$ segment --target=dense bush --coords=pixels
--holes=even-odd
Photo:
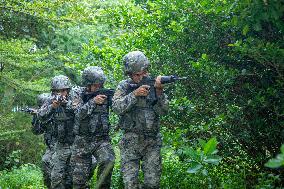
[[[39,168],[32,164],[23,164],[22,166],[17,169],[15,168],[10,171],[11,172],[5,171],[6,170],[0,172],[0,187],[4,189],[5,188],[17,188],[28,189],[26,188],[35,189],[42,189],[44,188],[42,174]]]
[[[141,50],[151,59],[151,75],[164,75],[174,74],[188,77],[187,81],[167,86],[166,91],[170,99],[170,113],[162,119],[164,142],[163,154],[164,158],[162,184],[163,188],[246,188],[270,188],[283,186],[283,168],[269,169],[264,166],[266,162],[280,152],[280,147],[284,140],[283,124],[284,120],[284,67],[283,2],[275,0],[269,1],[256,0],[224,1],[200,0],[196,1],[186,0],[160,1],[145,0],[127,1],[123,0],[103,1],[96,0],[43,2],[25,1],[14,2],[9,0],[1,7],[8,8],[0,13],[4,21],[0,25],[1,42],[0,71],[0,113],[1,123],[0,127],[1,145],[0,168],[10,168],[29,161],[27,157],[37,152],[27,146],[35,139],[39,148],[43,149],[41,138],[35,137],[28,132],[30,119],[19,113],[10,112],[14,107],[35,104],[35,97],[39,92],[48,91],[48,80],[55,75],[61,73],[68,75],[76,84],[80,84],[80,71],[90,65],[101,65],[108,76],[107,87],[115,87],[120,80],[124,78],[121,59],[128,51]],[[209,142],[219,150],[211,160],[212,165],[204,160],[205,146]],[[121,187],[121,179],[117,163],[113,181],[116,187]],[[114,135],[115,146],[121,135]],[[38,162],[40,154],[37,154],[32,162]],[[112,120],[116,124],[117,117]],[[17,162],[20,156],[22,161]]]

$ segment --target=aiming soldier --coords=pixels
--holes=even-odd
[[[53,165],[51,173],[51,188],[58,188],[62,189],[67,188],[72,188],[72,179],[70,162],[71,154],[71,146],[74,140],[74,135],[73,130],[75,119],[74,119],[77,106],[76,102],[72,99],[76,98],[72,94],[70,81],[68,77],[61,75],[53,77],[51,84],[51,98],[43,105],[39,111],[38,115],[42,122],[46,121],[51,120],[54,126],[54,130],[57,134],[56,141],[54,148],[54,152],[52,157]]]
[[[79,90],[79,96],[81,97],[79,101],[80,106],[76,112],[76,120],[77,120],[74,131],[76,135],[75,141],[72,150],[72,156],[73,176],[74,188],[88,188],[87,180],[93,176],[93,170],[91,164],[92,154],[95,158],[98,166],[96,188],[109,189],[111,184],[111,177],[115,159],[115,155],[110,141],[109,130],[110,132],[109,113],[110,104],[113,93],[112,91],[103,88],[106,77],[100,67],[94,66],[90,66],[83,71],[82,80],[84,87]]]
[[[167,113],[168,107],[168,101],[165,94],[163,92],[163,87],[161,84],[161,75],[156,78],[152,87],[148,85],[139,85],[141,81],[150,77],[148,73],[149,61],[143,53],[139,51],[134,51],[125,55],[123,60],[124,62],[125,74],[129,76],[129,79],[120,82],[115,92],[113,99],[113,109],[120,117],[120,127],[123,131],[123,136],[120,142],[121,160],[121,167],[125,189],[139,189],[139,183],[138,174],[140,167],[140,162],[142,162],[142,170],[144,173],[144,179],[143,188],[152,189],[156,189],[160,187],[161,166],[161,152],[162,141],[160,132],[159,117]],[[134,85],[138,85],[138,88],[132,87]],[[149,94],[155,94],[150,96]]]

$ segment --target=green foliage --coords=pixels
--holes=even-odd
[[[45,188],[43,184],[42,175],[42,174],[39,168],[32,164],[24,164],[19,168],[15,168],[8,172],[9,171],[4,170],[0,172],[0,187],[3,188],[19,188],[28,189],[26,188],[33,189],[43,189]]]
[[[5,163],[4,161],[4,166],[7,167],[18,167],[20,164],[20,158],[21,150],[15,150],[17,151],[12,151],[12,153],[7,157],[6,158]]]
[[[35,52],[30,50],[34,45],[33,41],[12,39],[6,40],[0,37],[0,61],[3,65],[3,69],[0,73],[0,86],[1,84],[0,93],[0,120],[1,118],[0,133],[1,137],[0,142],[1,146],[0,167],[0,171],[4,168],[11,168],[15,163],[10,157],[14,151],[18,151],[21,157],[16,164],[27,163],[29,162],[34,163],[39,162],[40,155],[37,152],[43,151],[43,144],[41,143],[41,139],[35,136],[30,132],[31,124],[31,117],[15,111],[26,105],[34,105],[36,101],[36,95],[40,92],[42,92],[49,89],[46,85],[47,81],[46,76],[51,73],[52,67],[42,60],[47,56],[47,53],[42,51],[36,50]],[[3,163],[7,161],[11,163]]]
[[[35,137],[28,131],[30,127],[30,118],[18,112],[12,112],[17,106],[34,105],[36,95],[49,89],[50,78],[59,73],[65,74],[71,78],[75,84],[80,84],[80,73],[86,66],[93,65],[101,66],[108,76],[107,87],[115,88],[119,81],[124,79],[122,57],[128,52],[134,50],[143,50],[151,62],[151,74],[155,76],[173,74],[189,77],[188,81],[166,86],[166,92],[170,99],[170,112],[161,120],[164,144],[164,157],[162,181],[162,188],[227,188],[271,188],[281,187],[282,169],[268,169],[263,166],[272,156],[276,156],[283,141],[284,106],[283,27],[283,3],[277,0],[267,1],[242,0],[238,1],[182,0],[165,1],[161,0],[142,0],[128,1],[124,0],[106,1],[95,0],[69,1],[19,1],[7,0],[1,6],[3,10],[0,15],[3,20],[0,24],[0,118],[1,122],[0,129],[0,169],[13,167],[20,160],[20,164],[29,161],[29,157],[34,157],[33,162],[38,162],[40,155],[37,150],[43,151],[43,145],[40,137]],[[116,166],[113,180],[114,186],[121,187],[121,176]],[[267,164],[278,166],[282,163],[281,154]],[[117,145],[121,133],[113,136],[113,143]],[[117,117],[112,115],[112,124],[117,125]],[[222,161],[215,153],[217,149]],[[196,173],[190,175],[187,171]]]
[[[196,151],[189,147],[185,147],[180,153],[182,154],[179,154],[186,157],[182,157],[192,164],[192,166],[186,171],[189,173],[196,173],[201,172],[206,176],[208,175],[208,171],[206,170],[206,166],[211,165],[209,164],[218,165],[221,159],[218,155],[215,155],[217,151],[216,149],[217,145],[217,141],[216,138],[212,138],[207,142],[205,142],[205,141],[201,139],[199,140],[201,145],[202,145],[202,149],[198,148]]]
[[[85,9],[86,5],[82,2],[71,1],[67,2],[56,2],[48,1],[38,2],[9,0],[4,2],[1,6],[3,10],[0,14],[4,21],[0,23],[0,63],[1,67],[0,78],[0,136],[1,134],[0,170],[4,168],[10,168],[14,165],[3,163],[8,161],[13,162],[9,158],[14,151],[21,150],[20,155],[21,158],[19,164],[31,162],[38,163],[42,154],[44,146],[42,142],[42,138],[34,136],[30,131],[31,123],[31,118],[16,111],[25,106],[35,106],[36,100],[36,96],[41,93],[49,91],[49,86],[50,78],[60,73],[69,76],[74,82],[78,82],[77,73],[69,66],[69,62],[62,53],[66,53],[70,51],[79,52],[81,41],[87,42],[89,38],[81,33],[88,30],[89,36],[93,37],[94,32],[90,32],[94,27],[88,27],[88,23],[81,28],[75,27],[75,23],[80,20],[89,21],[93,20],[89,9]],[[67,30],[67,27],[72,28],[72,30]],[[66,40],[70,43],[63,44]]]
[[[282,166],[284,166],[284,146],[282,143],[281,150],[281,154],[278,154],[276,157],[276,158],[271,159],[264,165],[270,168],[278,168]]]

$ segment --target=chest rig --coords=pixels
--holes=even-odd
[[[109,103],[106,99],[104,103],[100,105],[96,104],[93,104],[94,107],[93,108],[91,114],[81,121],[80,125],[79,130],[80,135],[83,135],[91,137],[93,136],[96,137],[108,137],[110,128],[109,119]]]
[[[132,107],[130,111],[121,116],[120,122],[120,126],[123,131],[124,129],[124,132],[133,132],[137,133],[142,134],[149,137],[158,135],[159,129],[159,118],[157,114],[155,112],[153,108],[154,105],[152,101],[149,96],[145,97],[137,97],[136,96],[137,100],[136,104]],[[127,82],[126,91],[126,96],[134,90],[132,86],[131,88],[132,82],[128,80]]]
[[[71,144],[73,142],[74,138],[73,130],[74,124],[74,118],[75,116],[74,111],[71,105],[71,101],[69,100],[66,105],[59,106],[55,111],[53,115],[54,125],[54,131],[57,135],[57,138],[58,142]]]

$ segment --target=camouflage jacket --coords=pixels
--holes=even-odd
[[[33,115],[32,128],[32,132],[36,135],[38,135],[43,134],[46,145],[50,148],[55,145],[57,133],[55,131],[54,125],[52,121],[50,120],[49,120],[46,122],[41,122],[38,114],[34,114],[36,115]]]
[[[57,108],[52,108],[52,97],[46,101],[43,105],[39,110],[38,115],[41,121],[44,122],[51,122],[54,127],[54,131],[56,134],[57,142],[64,143],[72,144],[74,139],[74,135],[73,131],[75,119],[75,112],[77,108],[78,105],[74,99],[76,99],[76,95],[75,97],[72,89],[69,94],[66,105],[62,106],[60,106]]]
[[[109,135],[110,126],[109,121],[109,111],[106,100],[105,103],[101,105],[96,104],[93,99],[88,100],[90,101],[84,102],[83,100],[83,96],[86,92],[86,88],[81,87],[83,88],[77,89],[77,96],[81,98],[77,99],[79,103],[78,109],[76,111],[76,124],[74,130],[75,133],[81,136],[89,136],[89,137],[93,136],[98,137],[98,136],[103,137],[108,137]]]
[[[129,90],[130,83],[132,83],[132,79],[127,79],[129,80],[124,80],[120,82],[117,88],[113,98],[113,111],[119,115],[120,115],[120,122],[119,124],[120,128],[126,132],[130,132],[143,133],[144,135],[155,136],[159,133],[160,129],[159,122],[159,117],[167,113],[168,109],[168,103],[167,96],[164,94],[158,96],[158,100],[156,104],[152,105],[147,101],[145,97],[136,97],[133,92]]]

